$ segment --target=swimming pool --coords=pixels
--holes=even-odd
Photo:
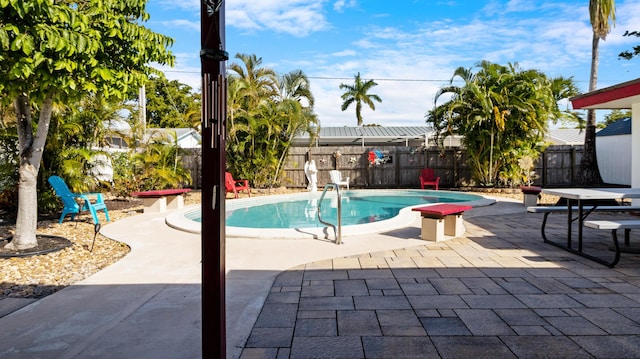
[[[230,200],[226,201],[226,237],[273,238],[302,238],[306,237],[319,238],[333,237],[333,230],[319,223],[317,219],[318,200],[322,192],[304,192],[300,193]],[[479,196],[459,192],[422,190],[351,190],[342,192],[342,235],[347,236],[388,231],[409,226],[418,218],[415,212],[411,212],[411,208],[436,203],[462,203],[474,206],[482,206],[491,204],[496,201]],[[170,214],[167,218],[167,223],[172,227],[196,233],[200,232],[200,207],[196,206]],[[336,223],[337,202],[336,193],[331,190],[326,196],[321,205],[321,215],[324,220]]]

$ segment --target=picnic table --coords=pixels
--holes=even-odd
[[[599,206],[595,200],[611,200],[640,198],[640,188],[543,188],[541,193],[557,196],[566,199],[566,203],[567,223],[567,233],[566,244],[550,240],[544,235],[544,223],[542,229],[543,241],[573,253],[611,267],[615,266],[619,258],[620,251],[625,251],[618,246],[617,239],[614,233],[614,248],[616,252],[613,261],[607,261],[583,252],[583,230],[586,218],[593,212],[599,209],[614,211],[616,212],[637,210],[640,207],[622,206],[615,208],[608,206]],[[573,222],[577,222],[577,248],[574,247],[572,236]],[[534,212],[544,212],[545,207],[537,207],[541,209]],[[574,217],[574,210],[578,211],[578,215]],[[545,222],[547,214],[549,213],[545,213]]]

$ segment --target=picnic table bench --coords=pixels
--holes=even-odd
[[[614,259],[609,264],[610,268],[616,265],[620,258],[620,252],[623,251],[618,241],[617,232],[618,229],[624,229],[624,251],[627,252],[639,253],[638,248],[632,248],[630,245],[630,233],[631,229],[640,229],[640,220],[622,219],[624,220],[593,220],[585,221],[584,225],[591,228],[603,230],[610,230],[612,234],[613,250],[614,248],[615,254]]]
[[[144,213],[155,212],[163,212],[169,209],[178,209],[184,206],[183,194],[189,193],[192,189],[172,189],[156,190],[135,192],[131,194],[134,197],[143,199]]]
[[[631,252],[627,249],[629,246],[629,233],[631,228],[640,228],[640,220],[595,221],[588,221],[584,220],[593,212],[631,212],[640,211],[640,206],[618,205],[620,206],[598,205],[584,205],[580,206],[533,206],[527,207],[527,211],[531,213],[544,213],[541,229],[541,234],[544,242],[558,247],[605,265],[612,268],[618,263],[620,256],[620,252]],[[607,230],[612,230],[612,234],[613,248],[615,252],[613,260],[609,261],[584,253],[582,249],[582,226],[598,229]],[[548,239],[545,232],[548,216],[553,213],[568,213],[568,230],[571,234],[571,222],[578,222],[578,241],[576,249],[573,246],[570,233],[565,244]],[[625,247],[621,248],[617,239],[616,229],[625,229]]]
[[[413,208],[412,211],[420,212],[422,218],[421,239],[438,242],[445,240],[445,235],[456,237],[463,235],[465,231],[462,215],[465,211],[473,209],[468,205],[446,204],[438,204],[434,205]]]

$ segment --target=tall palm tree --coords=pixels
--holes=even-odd
[[[344,112],[351,104],[356,103],[356,110],[357,125],[362,126],[363,122],[361,113],[362,109],[362,103],[366,104],[370,108],[375,111],[375,106],[373,102],[374,100],[380,103],[382,102],[381,98],[377,95],[368,93],[370,89],[378,85],[374,80],[368,80],[363,82],[359,72],[355,77],[355,81],[353,85],[344,84],[340,84],[340,89],[346,90],[344,94],[340,97],[344,100],[341,108]]]
[[[592,44],[592,58],[590,74],[589,92],[596,90],[597,84],[599,57],[599,40],[605,40],[611,28],[611,24],[615,23],[615,0],[590,0],[589,5],[590,21],[593,29]],[[595,143],[596,119],[594,110],[588,110],[587,115],[587,124],[585,132],[585,144],[583,156],[581,162],[581,168],[579,180],[582,184],[600,184],[602,181],[598,170]]]

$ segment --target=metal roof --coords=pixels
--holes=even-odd
[[[607,136],[626,135],[630,135],[632,132],[632,121],[630,117],[628,117],[616,121],[616,122],[610,124],[606,127],[598,132],[595,136]]]
[[[373,126],[365,126],[363,127],[325,127],[320,129],[319,137],[315,144],[316,146],[338,145],[383,145],[396,146],[400,145],[411,146],[419,146],[425,144],[425,136],[428,140],[427,143],[431,144],[433,140],[433,132],[426,126],[401,126],[395,127]],[[582,145],[584,142],[584,132],[578,129],[557,129],[548,131],[545,140],[557,145]],[[297,136],[294,140],[295,145],[309,145],[309,135],[305,133],[304,135]],[[460,139],[459,136],[448,136],[445,142],[450,146],[459,146]]]
[[[545,140],[555,145],[580,145],[584,144],[585,132],[579,129],[552,129],[545,135]]]
[[[415,145],[415,142],[425,143],[425,136],[432,134],[427,126],[397,126],[393,127],[377,126],[349,127],[321,127],[316,145],[333,145],[360,144],[364,142],[365,145],[380,145],[385,144],[389,145],[408,144]],[[304,135],[297,136],[294,143],[309,143],[309,135],[305,133]]]

